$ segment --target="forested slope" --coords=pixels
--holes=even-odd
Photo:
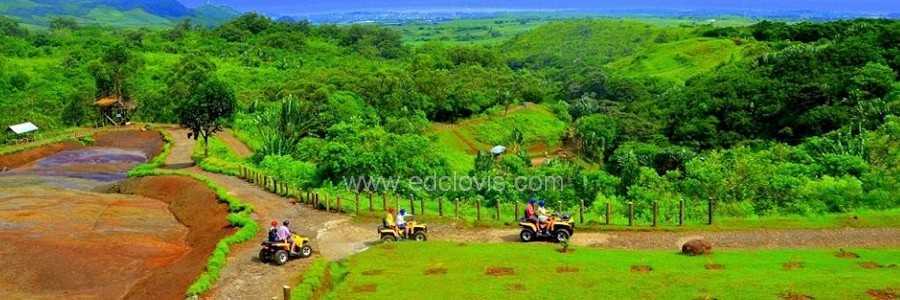
[[[659,26],[632,21],[580,20],[550,23],[496,45],[465,45],[418,41],[415,46],[404,44],[398,32],[384,27],[316,25],[274,21],[251,13],[210,30],[185,24],[162,30],[132,30],[87,26],[30,31],[8,19],[0,19],[0,122],[5,125],[30,119],[46,130],[92,124],[98,120],[92,101],[97,97],[118,93],[137,102],[136,121],[176,122],[180,105],[193,98],[196,90],[212,82],[235,91],[240,110],[229,122],[237,134],[257,151],[251,162],[276,171],[280,179],[309,187],[337,185],[346,178],[401,178],[400,194],[424,197],[484,198],[485,202],[522,200],[533,194],[556,202],[637,203],[640,218],[647,218],[649,204],[658,200],[663,209],[673,209],[681,198],[697,210],[713,199],[724,215],[812,214],[897,207],[900,196],[897,71],[900,67],[900,21],[866,20],[790,24],[767,22],[745,27]],[[557,190],[490,189],[434,191],[413,184],[412,177],[449,175],[456,172],[479,178],[502,178],[512,182],[519,176],[561,176],[566,186]],[[566,149],[566,155],[553,156],[536,166],[531,161],[538,144]],[[497,158],[472,151],[470,141],[477,150],[497,143],[512,150]],[[462,138],[447,129],[456,126]]]

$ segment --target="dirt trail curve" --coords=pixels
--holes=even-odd
[[[284,266],[278,267],[260,263],[256,258],[257,242],[265,238],[265,229],[271,220],[292,219],[294,229],[306,236],[314,238],[313,246],[319,254],[329,259],[340,259],[363,250],[377,238],[374,233],[375,224],[362,224],[351,222],[349,217],[315,210],[305,206],[290,204],[289,200],[265,191],[258,187],[234,177],[206,172],[194,166],[190,157],[195,141],[187,139],[187,132],[183,130],[170,130],[175,143],[167,163],[167,168],[180,168],[203,175],[228,188],[231,193],[248,202],[256,208],[255,218],[263,228],[256,239],[238,246],[232,251],[217,288],[206,297],[218,299],[270,299],[274,296],[280,296],[282,285],[294,285],[311,260],[294,260]],[[840,229],[768,230],[696,232],[580,232],[575,234],[572,241],[576,245],[606,248],[642,249],[671,249],[675,252],[685,240],[700,238],[710,241],[717,248],[787,248],[900,247],[900,228],[844,228]],[[433,240],[445,240],[463,242],[518,242],[518,230],[514,228],[504,229],[469,229],[461,230],[451,224],[431,224],[429,238]],[[222,136],[231,134],[225,131]]]
[[[298,279],[311,260],[300,259],[291,261],[283,266],[277,267],[259,262],[257,258],[258,242],[265,239],[266,230],[270,221],[288,219],[292,221],[292,228],[301,234],[314,239],[313,244],[316,254],[331,259],[340,259],[367,248],[366,242],[375,239],[374,229],[351,224],[349,217],[317,211],[303,206],[291,204],[290,200],[265,191],[256,186],[234,177],[206,172],[194,166],[190,157],[195,142],[187,138],[187,130],[170,130],[174,143],[171,154],[166,161],[166,168],[181,169],[206,176],[217,183],[229,189],[230,193],[253,205],[256,210],[253,216],[262,227],[257,238],[237,246],[231,251],[228,261],[215,290],[205,297],[213,299],[270,299],[281,294],[282,285],[295,285]]]

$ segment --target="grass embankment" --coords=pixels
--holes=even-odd
[[[545,244],[464,244],[437,242],[422,243],[399,243],[382,245],[351,257],[346,264],[349,273],[343,281],[335,280],[330,298],[344,299],[492,299],[524,297],[534,299],[773,299],[791,295],[805,295],[821,299],[865,299],[869,290],[900,289],[900,270],[895,265],[900,262],[900,249],[849,249],[860,258],[836,258],[837,249],[733,250],[715,252],[709,256],[690,257],[669,251],[635,251],[580,248],[568,253],[559,253],[559,247]]]
[[[0,145],[0,155],[7,155],[44,146],[46,145],[71,141],[76,141],[85,144],[91,144],[93,140],[92,136],[93,132],[89,129],[77,128],[71,128],[67,129],[44,133],[40,133],[34,136],[34,141],[29,143],[5,145]]]
[[[218,279],[222,270],[226,264],[231,245],[243,242],[255,237],[258,230],[258,226],[251,216],[253,208],[234,196],[229,195],[228,190],[203,176],[183,171],[161,169],[171,151],[171,145],[172,139],[167,132],[163,132],[165,144],[162,152],[147,163],[137,166],[127,174],[131,177],[158,176],[173,175],[190,177],[204,183],[217,194],[219,200],[227,204],[229,208],[228,220],[231,225],[240,228],[237,232],[219,241],[209,259],[205,270],[187,290],[186,295],[190,296],[199,295],[209,290]]]

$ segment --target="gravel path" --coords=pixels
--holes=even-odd
[[[269,299],[281,296],[283,285],[294,286],[312,259],[295,259],[280,267],[259,262],[257,256],[259,242],[265,240],[268,224],[273,220],[291,220],[293,229],[303,235],[313,238],[314,255],[321,255],[329,259],[339,259],[365,249],[368,242],[376,239],[373,227],[364,227],[352,224],[347,216],[322,212],[300,205],[292,204],[290,200],[265,191],[256,186],[234,177],[207,172],[193,166],[190,156],[195,142],[187,138],[187,130],[169,130],[175,142],[165,167],[182,169],[205,176],[219,184],[228,188],[231,194],[255,206],[254,219],[262,226],[257,238],[234,247],[223,270],[216,289],[204,297],[211,299]]]
[[[375,229],[377,224],[350,222],[350,217],[311,209],[307,206],[292,204],[290,200],[265,191],[258,187],[234,177],[210,173],[193,166],[190,156],[194,141],[187,139],[187,132],[183,130],[170,130],[175,144],[167,161],[167,168],[181,168],[206,176],[229,189],[231,193],[252,204],[256,209],[254,217],[263,228],[256,240],[236,246],[231,253],[216,289],[204,298],[225,299],[269,299],[280,296],[282,285],[294,286],[311,260],[299,258],[279,267],[261,263],[257,260],[258,242],[265,239],[265,229],[271,220],[292,220],[294,230],[314,239],[313,245],[318,254],[335,261],[366,249],[368,245],[376,241]],[[682,243],[690,239],[702,238],[711,242],[716,249],[727,248],[832,248],[855,247],[900,247],[900,228],[843,228],[838,229],[760,230],[728,231],[646,232],[625,231],[615,232],[576,232],[571,243],[576,245],[603,248],[632,249],[669,249],[677,251]],[[518,228],[500,229],[463,229],[452,224],[431,224],[429,230],[429,239],[463,242],[518,242]],[[239,141],[233,137],[224,140]],[[231,135],[226,131],[222,137]]]

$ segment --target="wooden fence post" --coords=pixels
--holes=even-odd
[[[387,211],[387,197],[385,192],[382,192],[382,201],[383,207],[382,205],[383,211]]]
[[[459,217],[459,197],[455,198],[455,204],[454,215],[457,220]]]
[[[319,209],[319,205],[320,199],[319,195],[316,191],[313,195],[313,200],[312,205],[313,203],[313,208],[317,210]]]
[[[496,220],[500,221],[501,219],[501,203],[498,199],[496,202],[496,217],[495,215]]]
[[[355,195],[355,215],[358,216],[359,214],[359,192],[357,191]]]
[[[628,226],[633,226],[634,224],[634,204],[633,202],[629,202],[628,215]]]
[[[263,182],[262,186],[264,190],[267,190],[268,188],[268,176],[265,176],[264,174],[263,178]]]
[[[708,225],[712,225],[714,221],[713,219],[714,217],[714,202],[711,196],[708,201]]]
[[[438,197],[438,212],[440,217],[443,217],[443,204],[442,206],[443,201],[443,197]]]
[[[340,196],[336,196],[336,204],[335,206],[336,210],[334,210],[338,213],[342,213],[342,209],[341,200]]]
[[[476,220],[479,221],[481,220],[480,207],[480,199],[476,199]]]
[[[580,202],[579,211],[580,223],[584,224],[584,202],[583,198]]]
[[[679,226],[683,226],[684,225],[685,211],[685,204],[683,199],[681,199],[679,205]]]
[[[290,300],[291,298],[291,289],[289,286],[285,285],[283,287],[283,294],[284,300]]]
[[[657,201],[653,201],[652,206],[652,227],[656,227],[657,226],[658,216],[658,203]]]
[[[372,191],[368,191],[369,208],[369,212],[373,212],[374,211],[373,202],[373,193]]]
[[[518,222],[519,218],[519,214],[518,216],[519,210],[519,205],[518,201],[515,201],[514,204],[514,222]]]
[[[426,216],[425,215],[424,198],[420,198],[420,210],[419,214],[422,216]]]
[[[611,223],[610,216],[611,218],[611,211],[612,209],[611,202],[607,202],[606,206],[606,210],[605,221],[606,225],[610,225]]]
[[[409,199],[409,205],[411,213],[411,214],[415,215],[416,213],[416,211],[414,203],[414,197],[411,193]]]

